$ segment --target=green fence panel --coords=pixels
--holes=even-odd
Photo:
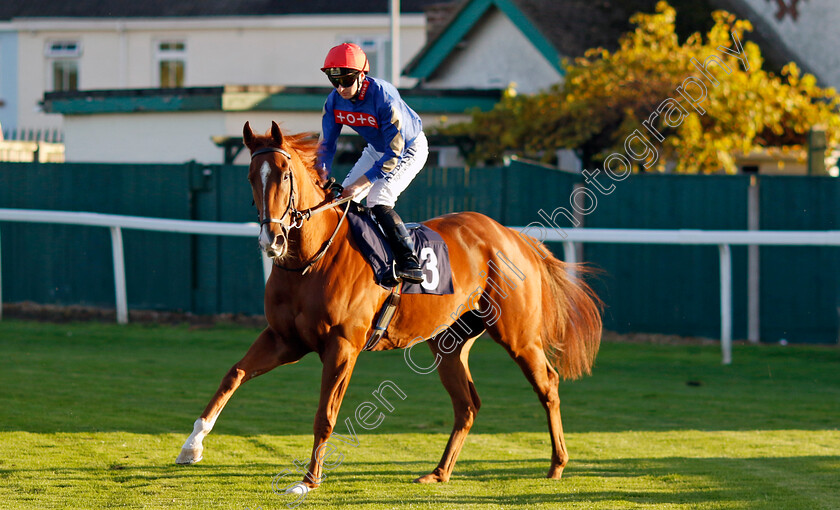
[[[184,165],[51,164],[24,164],[2,163],[0,167],[0,207],[94,212],[189,219],[189,187]],[[31,301],[52,304],[78,304],[113,308],[115,299],[110,234],[107,228],[4,222],[0,227],[2,232],[4,300],[10,302]],[[125,230],[123,234],[129,307],[136,309],[191,309],[189,286],[182,278],[190,272],[190,250],[186,236],[162,233]]]
[[[505,225],[516,226],[525,226],[533,222],[539,222],[550,228],[548,222],[540,216],[539,210],[550,216],[557,207],[569,207],[568,201],[575,184],[582,181],[580,175],[538,165],[517,161],[511,161],[510,165],[503,169],[503,192],[501,196],[503,204],[502,214],[497,219]]]
[[[774,342],[784,339],[790,342],[809,342],[836,343],[840,337],[840,247],[761,247],[760,252],[761,280],[760,300],[762,340]],[[810,177],[762,176],[760,180],[760,225],[763,230],[840,230],[840,179],[828,177]]]
[[[218,310],[228,313],[263,314],[264,282],[262,257],[257,237],[219,237],[219,287]],[[248,168],[244,166],[219,166],[219,188],[222,192],[218,214],[218,221],[231,222],[258,222],[256,206],[252,205],[252,191],[247,179]]]
[[[245,166],[202,165],[48,164],[0,163],[0,207],[97,212],[153,217],[236,222],[256,221]],[[604,269],[594,286],[606,303],[606,326],[611,330],[719,337],[719,257],[716,247],[619,245],[585,244],[582,259]],[[183,310],[198,313],[262,313],[263,281],[261,258],[256,239],[159,233],[125,230],[124,235],[129,307],[135,309]],[[114,307],[113,272],[108,229],[101,228],[3,222],[0,226],[3,250],[4,300]],[[582,176],[515,160],[509,166],[478,168],[425,168],[400,198],[396,208],[406,221],[421,221],[454,211],[482,212],[503,224],[524,226],[536,221],[549,227],[546,216],[553,216],[562,228],[572,224],[554,212],[560,207],[571,210],[570,197],[575,186],[583,185]],[[683,176],[642,174],[617,182],[601,177],[599,186],[586,184],[590,201],[578,204],[591,209],[578,215],[589,228],[746,229],[748,176]],[[761,247],[761,340],[837,342],[840,307],[840,248]],[[840,229],[840,180],[825,177],[761,177],[761,229],[810,230]],[[734,337],[746,337],[746,247],[733,247]],[[339,181],[349,172],[349,166],[337,164],[333,174]],[[562,258],[562,246],[552,242],[551,249]]]
[[[480,212],[494,212],[498,214],[498,201],[491,203],[491,196],[498,192],[498,187],[493,176],[499,176],[499,170],[492,168],[485,169],[445,168],[425,168],[412,182],[410,186],[400,195],[396,208],[405,222],[418,222],[456,211],[472,210]]]
[[[594,285],[606,304],[605,327],[620,332],[640,332],[697,336],[719,338],[720,332],[719,250],[713,246],[688,246],[609,244],[590,243],[585,246],[585,260],[605,271]],[[593,228],[698,229],[723,230],[747,228],[747,190],[750,180],[744,176],[711,176],[647,175],[641,174],[614,183],[615,189],[609,195],[598,193],[597,208],[585,217],[585,226]],[[746,337],[746,247],[732,247],[733,276],[734,336],[740,339]]]
[[[191,297],[191,311],[200,314],[213,314],[219,311],[219,298],[221,291],[219,279],[220,270],[219,261],[220,240],[218,236],[204,235],[185,236],[190,244],[191,270],[189,277]],[[220,186],[220,171],[217,165],[200,165],[196,163],[188,164],[190,179],[190,219],[201,221],[219,221],[220,202],[223,191]]]

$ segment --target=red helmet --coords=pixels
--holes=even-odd
[[[328,53],[321,71],[325,71],[332,68],[341,68],[368,73],[369,69],[369,63],[366,55],[362,48],[355,44],[351,43],[344,43],[332,48]]]

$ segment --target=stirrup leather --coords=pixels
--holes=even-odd
[[[397,286],[393,287],[389,295],[384,302],[372,332],[363,350],[367,351],[371,350],[376,346],[387,331],[389,325],[395,314],[396,310],[401,298],[402,288],[401,281]]]

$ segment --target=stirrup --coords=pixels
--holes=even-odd
[[[386,287],[395,287],[401,283],[401,279],[397,272],[396,266],[393,260],[387,272],[383,275],[380,284]]]
[[[418,267],[419,268],[398,269],[396,272],[397,276],[406,282],[419,284],[423,282],[424,280],[422,269]]]

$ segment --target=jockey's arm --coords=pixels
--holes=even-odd
[[[362,192],[371,186],[373,184],[363,173],[359,178],[349,185],[350,186],[345,187],[341,195],[343,197],[352,197]]]
[[[316,167],[320,177],[324,180],[328,178],[331,172],[331,166],[337,147],[337,142],[342,128],[342,124],[337,124],[334,120],[332,108],[328,100],[325,104],[324,111],[322,115],[322,131],[318,149],[318,157]]]

